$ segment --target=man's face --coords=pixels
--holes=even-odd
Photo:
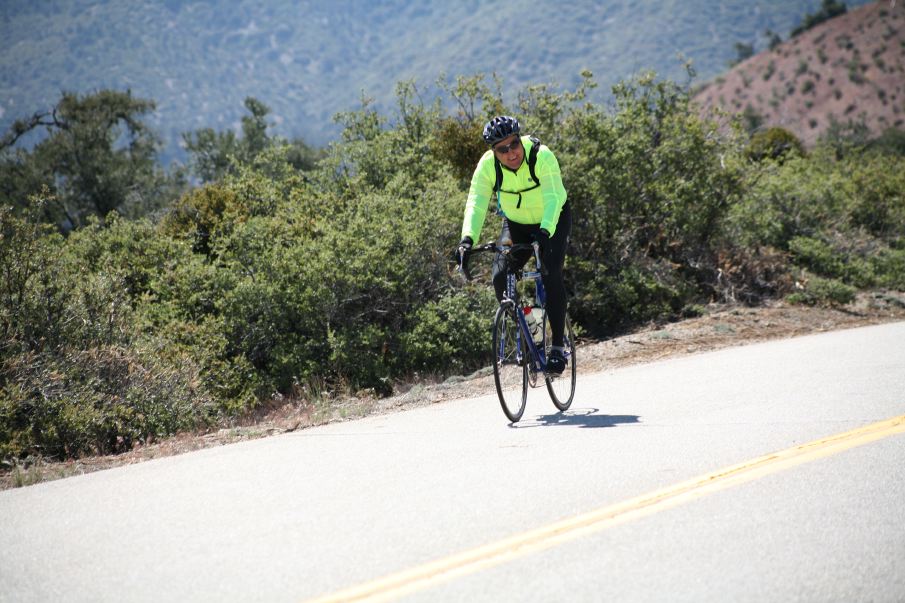
[[[513,170],[517,170],[521,164],[524,158],[524,149],[521,143],[518,135],[514,134],[494,145],[493,148],[496,158],[507,167]]]

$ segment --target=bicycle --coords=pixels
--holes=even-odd
[[[545,308],[546,295],[542,279],[542,268],[538,243],[509,245],[505,246],[491,242],[468,250],[467,255],[491,251],[497,252],[504,258],[506,267],[506,291],[494,317],[492,341],[494,362],[493,371],[497,393],[504,414],[514,423],[519,421],[526,407],[528,387],[539,387],[541,375],[555,407],[560,411],[567,411],[574,398],[577,371],[576,367],[575,338],[567,315],[565,324],[564,341],[566,369],[561,375],[547,371],[546,361],[552,348],[552,334]],[[535,307],[520,305],[517,283],[522,280],[533,280]],[[517,266],[513,256],[529,249],[534,250],[535,270],[525,271]],[[458,269],[468,281],[472,279],[464,254],[460,259]],[[534,333],[529,321],[533,317],[536,324]],[[533,312],[540,309],[538,318]]]

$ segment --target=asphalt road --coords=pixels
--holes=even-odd
[[[304,601],[363,585],[391,601],[905,601],[905,435],[885,420],[905,415],[905,322],[729,349],[595,374],[579,373],[578,394],[570,412],[558,414],[542,390],[533,391],[523,421],[510,427],[493,397],[456,401],[197,452],[0,493],[0,601]],[[873,437],[848,436],[840,446],[786,465],[773,453],[824,442],[868,425]],[[677,494],[677,484],[691,484],[689,491],[644,508],[652,492]],[[737,484],[723,470],[731,465],[757,469]],[[629,510],[615,519],[593,520],[611,509]],[[394,583],[374,582],[396,574]],[[475,562],[457,564],[463,554]]]

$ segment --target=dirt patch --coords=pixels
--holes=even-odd
[[[871,292],[859,294],[855,302],[842,308],[812,308],[779,302],[756,308],[715,305],[706,308],[703,316],[664,325],[654,325],[630,334],[608,340],[581,343],[577,352],[579,374],[588,373],[728,347],[841,329],[905,320],[905,293]],[[283,401],[236,426],[202,434],[183,434],[158,442],[137,446],[129,452],[115,456],[91,457],[56,463],[37,461],[26,467],[15,467],[0,473],[0,490],[132,464],[206,448],[293,431],[317,425],[375,414],[394,412],[456,399],[491,393],[495,390],[489,368],[468,376],[450,378],[442,382],[399,385],[397,396],[381,399],[366,396],[323,400],[317,403]]]

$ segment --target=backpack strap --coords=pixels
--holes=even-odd
[[[501,164],[494,154],[495,180],[495,184],[493,190],[494,194],[498,193],[501,189],[503,176]]]
[[[530,176],[535,183],[535,185],[539,185],[539,180],[535,173],[535,169],[539,148],[541,145],[539,139],[533,136],[529,136],[529,139],[533,144],[528,156],[528,163]]]

